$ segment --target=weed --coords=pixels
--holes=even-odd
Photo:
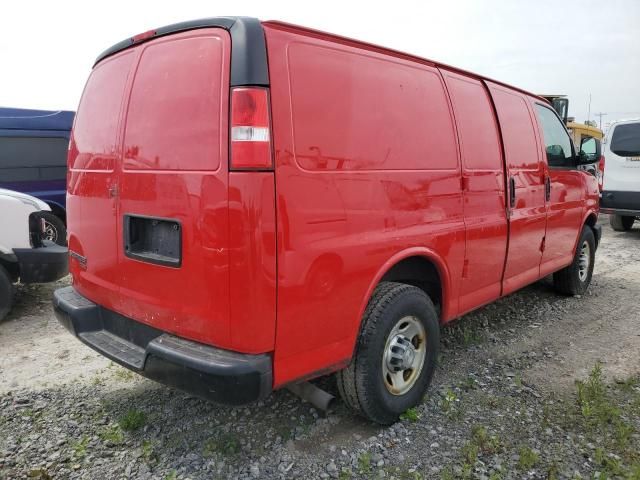
[[[497,453],[502,451],[503,447],[501,442],[498,436],[494,435],[489,436],[486,430],[483,426],[476,426],[472,427],[472,438],[474,442],[482,453],[491,454]]]
[[[349,480],[352,476],[351,472],[348,470],[341,470],[338,477],[339,480]]]
[[[517,388],[522,388],[523,384],[521,374],[517,372],[514,378],[514,383]]]
[[[137,430],[143,426],[146,422],[146,415],[144,412],[133,409],[129,409],[118,421],[118,423],[123,431],[133,431]]]
[[[371,470],[371,456],[370,452],[363,452],[358,458],[358,462],[359,470],[363,473],[369,473]]]
[[[501,480],[503,479],[503,475],[502,471],[496,471],[490,474],[492,475],[489,476],[489,480]]]
[[[441,476],[441,480],[455,480],[455,476],[451,467],[452,466],[446,466],[442,471]]]
[[[448,389],[441,403],[443,411],[449,415],[455,408],[455,402],[459,401],[455,393],[450,389]]]
[[[117,378],[121,380],[127,381],[131,381],[135,378],[135,374],[131,371],[124,368],[119,368],[115,370],[114,375]]]
[[[84,458],[87,454],[87,448],[89,443],[89,439],[87,436],[83,436],[82,438],[76,441],[71,441],[71,447],[73,451],[73,457],[76,459],[80,459]]]
[[[475,390],[477,387],[477,382],[475,378],[473,376],[469,375],[466,379],[461,382],[461,388],[466,391]]]
[[[54,478],[43,468],[36,468],[38,469],[33,469],[28,472],[27,475],[28,478],[34,478],[40,480],[51,480]]]
[[[547,473],[547,480],[558,480],[560,477],[560,468],[558,464],[557,464],[554,460],[548,468]]]
[[[176,470],[171,470],[164,478],[164,480],[176,480],[177,478],[177,474]]]
[[[119,425],[115,424],[107,427],[99,433],[99,437],[105,442],[109,442],[118,445],[124,442],[124,436],[122,431]]]
[[[478,331],[477,331],[471,327],[467,326],[465,327],[461,327],[460,330],[462,334],[462,341],[464,346],[467,347],[475,344],[480,343],[481,337]]]
[[[530,448],[526,446],[520,447],[519,453],[518,468],[521,470],[529,470],[537,463],[539,459],[539,455]]]
[[[640,386],[640,378],[632,377],[625,380],[617,380],[618,388],[627,393],[632,392],[636,387]]]
[[[580,381],[576,381],[577,391],[577,398],[581,413],[584,418],[594,426],[611,423],[617,420],[620,415],[619,409],[607,399],[606,390],[602,377],[602,368],[599,362],[594,366],[586,382]]]
[[[412,422],[416,422],[420,419],[420,415],[415,407],[414,407],[407,409],[404,413],[400,415],[400,419]]]
[[[142,443],[141,447],[142,453],[143,458],[148,462],[155,460],[156,456],[156,455],[153,442],[145,439]]]
[[[203,450],[203,456],[208,457],[212,457],[217,453],[230,456],[236,455],[240,450],[240,442],[231,434],[224,434],[215,438],[210,438],[205,444]]]

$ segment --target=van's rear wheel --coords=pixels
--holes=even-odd
[[[12,306],[13,300],[13,287],[10,276],[4,267],[0,264],[0,321],[4,319],[9,312]]]
[[[417,287],[393,282],[382,282],[376,289],[366,309],[360,334],[352,360],[349,366],[337,374],[337,383],[341,396],[350,407],[372,421],[385,425],[395,422],[404,411],[420,403],[433,375],[437,358],[439,342],[439,321],[433,304],[425,293]]]
[[[627,231],[631,229],[635,221],[635,217],[631,216],[625,216],[612,214],[609,217],[610,224],[614,231]]]
[[[555,288],[561,293],[568,295],[581,295],[586,291],[591,281],[595,258],[595,237],[592,230],[589,226],[584,226],[578,243],[572,264],[554,274],[553,279]]]

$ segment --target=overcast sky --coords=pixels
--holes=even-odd
[[[325,0],[321,2],[245,0],[147,2],[111,0],[103,2],[37,1],[5,2],[0,23],[0,54],[2,61],[0,80],[0,106],[75,110],[95,57],[112,44],[138,33],[171,23],[210,16],[243,15],[288,21],[374,43],[464,68],[539,93],[569,94],[571,114],[581,121],[587,118],[589,97],[591,93],[591,120],[596,112],[606,112],[603,122],[640,115],[640,0],[565,0],[518,0],[488,1],[441,0],[365,2]]]

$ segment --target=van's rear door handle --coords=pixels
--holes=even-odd
[[[510,206],[511,208],[515,208],[516,202],[515,177],[511,176],[509,180],[509,186]]]

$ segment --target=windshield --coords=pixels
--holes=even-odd
[[[622,124],[615,127],[611,141],[610,151],[619,156],[629,157],[640,156],[640,123],[633,123],[629,124]]]

